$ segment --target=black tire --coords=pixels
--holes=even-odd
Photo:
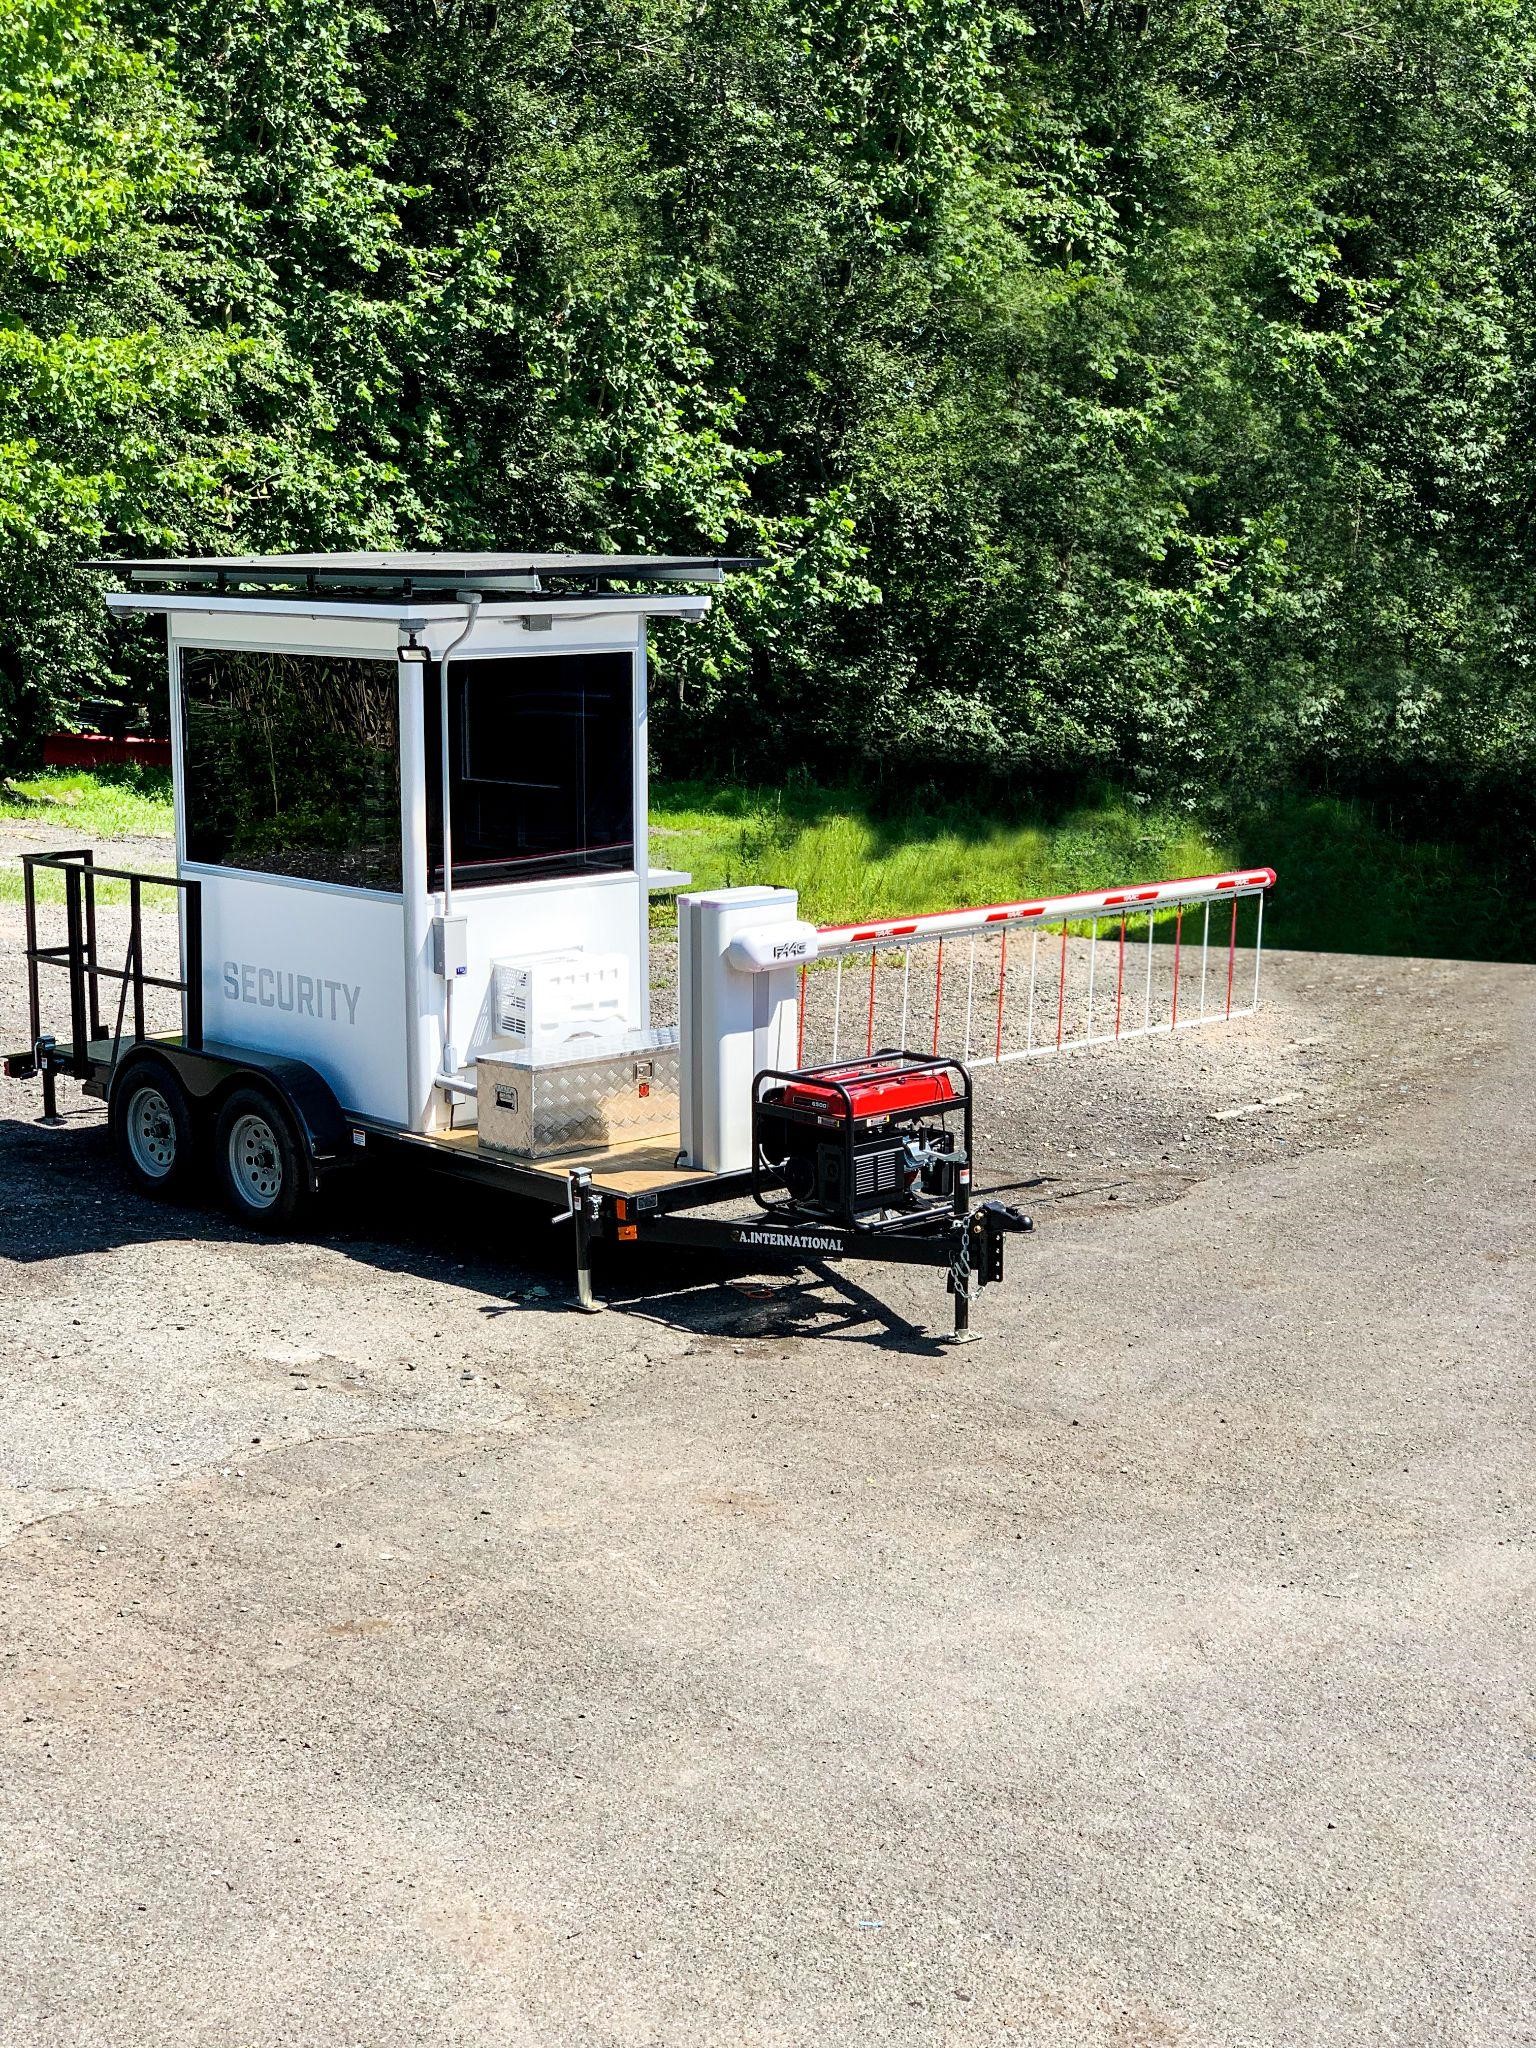
[[[236,1088],[223,1103],[217,1119],[213,1149],[215,1174],[224,1204],[238,1221],[263,1232],[290,1232],[301,1227],[313,1205],[308,1159],[285,1107],[274,1093],[254,1085]]]
[[[160,1060],[148,1060],[137,1063],[112,1091],[108,1118],[113,1140],[128,1177],[139,1192],[154,1199],[184,1199],[192,1192],[198,1166],[198,1132],[186,1094],[171,1066]]]

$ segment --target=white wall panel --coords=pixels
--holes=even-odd
[[[408,1102],[403,974],[404,905],[395,898],[193,868],[202,885],[205,1041],[292,1054],[307,1061],[327,1080],[344,1108],[397,1122],[406,1121]]]

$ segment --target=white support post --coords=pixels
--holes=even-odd
[[[801,962],[814,954],[815,932],[799,921],[796,891],[766,887],[743,887],[679,896],[681,1139],[684,1164],[713,1172],[741,1171],[751,1164],[751,1092],[754,1075],[766,1067],[795,1065],[798,975]],[[784,964],[744,969],[727,958],[734,940],[748,933],[762,937]]]

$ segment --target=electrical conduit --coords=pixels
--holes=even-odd
[[[452,658],[474,632],[482,602],[481,594],[461,591],[460,596],[467,610],[464,628],[444,650],[440,659],[440,764],[443,919],[453,915],[453,882],[449,665]],[[443,1002],[443,1052],[436,1084],[453,1094],[469,1092],[457,1077],[458,1059],[453,1040],[453,976],[445,974]]]

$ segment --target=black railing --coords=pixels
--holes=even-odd
[[[92,1069],[91,1044],[106,1042],[101,1001],[102,979],[119,984],[109,1062],[115,1067],[124,1041],[130,998],[132,1013],[128,1044],[146,1038],[145,989],[163,989],[184,997],[184,1044],[194,1051],[203,1047],[201,887],[199,881],[97,866],[89,849],[22,855],[30,1030],[35,1049],[43,1038],[39,968],[45,964],[63,968],[68,976],[70,1015],[69,1061],[56,1062],[79,1079],[89,1079]],[[181,938],[184,975],[178,979],[145,972],[143,953],[142,896],[145,888],[176,889],[182,896]],[[122,969],[102,964],[99,951],[97,884],[103,880],[128,885],[130,934]],[[64,879],[66,939],[62,946],[39,945],[35,870],[57,870]]]

